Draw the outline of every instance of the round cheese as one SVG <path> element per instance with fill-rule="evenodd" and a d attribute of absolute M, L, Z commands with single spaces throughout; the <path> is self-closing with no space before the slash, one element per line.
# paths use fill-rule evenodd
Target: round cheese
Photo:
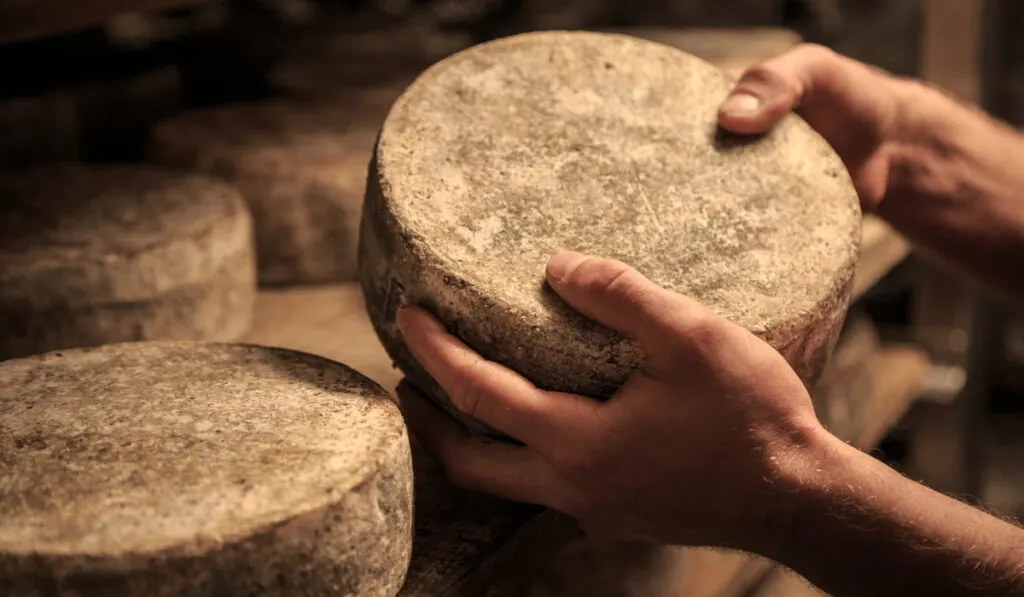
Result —
<path fill-rule="evenodd" d="M 368 165 L 380 120 L 362 112 L 291 102 L 274 100 L 188 112 L 159 124 L 154 132 L 150 152 L 152 159 L 164 165 L 196 171 L 226 180 L 242 192 L 254 216 L 259 282 L 264 285 L 279 285 L 347 281 L 355 278 L 358 231 Z"/>
<path fill-rule="evenodd" d="M 843 322 L 859 250 L 861 217 L 857 195 L 839 157 L 804 121 L 789 116 L 770 134 L 757 138 L 736 138 L 717 128 L 717 111 L 732 87 L 728 74 L 690 55 L 660 44 L 615 34 L 542 32 L 493 41 L 452 56 L 429 69 L 397 100 L 382 129 L 368 183 L 361 236 L 360 276 L 370 314 L 382 342 L 408 377 L 444 406 L 448 399 L 408 353 L 394 319 L 398 306 L 414 303 L 426 306 L 466 343 L 490 359 L 518 371 L 540 387 L 602 398 L 612 395 L 643 360 L 638 344 L 581 316 L 556 297 L 545 284 L 545 264 L 552 254 L 564 249 L 625 261 L 661 286 L 692 297 L 767 341 L 785 356 L 808 386 L 819 376 Z"/>
<path fill-rule="evenodd" d="M 0 508 L 0 583 L 9 597 L 57 594 L 84 597 L 330 596 L 393 597 L 402 583 L 411 553 L 412 471 L 408 440 L 400 414 L 382 387 L 343 365 L 303 353 L 244 345 L 158 342 L 122 344 L 52 353 L 0 363 L 0 458 L 4 463 Z"/>
<path fill-rule="evenodd" d="M 255 293 L 254 256 L 250 215 L 237 191 L 220 182 L 196 176 L 178 174 L 142 165 L 54 165 L 0 177 L 0 358 L 9 358 L 58 349 L 136 340 L 225 340 L 238 338 L 249 325 Z"/>

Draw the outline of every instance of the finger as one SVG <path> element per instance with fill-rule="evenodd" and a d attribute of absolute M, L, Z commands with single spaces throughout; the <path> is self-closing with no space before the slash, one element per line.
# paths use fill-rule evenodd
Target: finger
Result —
<path fill-rule="evenodd" d="M 703 321 L 711 314 L 705 307 L 692 300 L 659 287 L 634 269 L 618 261 L 591 257 L 575 252 L 561 252 L 550 259 L 547 266 L 548 282 L 558 295 L 580 313 L 640 343 L 649 356 L 658 351 L 659 345 L 665 338 L 668 331 L 679 331 Z"/>
<path fill-rule="evenodd" d="M 544 452 L 552 445 L 574 435 L 585 433 L 586 426 L 597 419 L 597 402 L 581 396 L 541 391 L 523 377 L 502 365 L 488 361 L 446 331 L 438 320 L 421 308 L 413 307 L 399 311 L 397 321 L 407 345 L 415 358 L 448 395 L 455 407 L 468 415 Z"/>
<path fill-rule="evenodd" d="M 806 45 L 748 69 L 721 107 L 719 115 L 722 126 L 736 133 L 744 134 L 763 133 L 775 126 L 786 114 L 795 109 L 809 92 L 816 89 L 836 74 L 834 66 L 836 55 L 821 46 Z"/>
<path fill-rule="evenodd" d="M 561 509 L 566 491 L 564 483 L 544 458 L 531 448 L 469 435 L 461 424 L 434 405 L 405 380 L 396 388 L 400 408 L 410 430 L 430 457 L 441 466 L 452 483 L 470 490 L 493 494 L 510 500 L 541 505 L 555 509 Z"/>
<path fill-rule="evenodd" d="M 884 129 L 889 125 L 896 101 L 892 83 L 881 71 L 840 55 L 823 46 L 804 44 L 789 52 L 747 69 L 719 110 L 719 122 L 726 129 L 739 134 L 760 134 L 768 131 L 793 109 L 844 155 L 846 148 L 842 146 L 843 137 L 848 137 L 851 130 L 858 132 L 858 145 L 863 145 L 865 135 L 869 143 L 881 138 Z M 842 122 L 837 124 L 837 114 L 842 115 Z"/>

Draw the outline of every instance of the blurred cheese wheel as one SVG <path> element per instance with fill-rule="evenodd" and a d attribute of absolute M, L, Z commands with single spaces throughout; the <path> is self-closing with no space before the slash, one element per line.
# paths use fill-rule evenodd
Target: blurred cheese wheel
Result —
<path fill-rule="evenodd" d="M 150 155 L 159 164 L 216 176 L 239 188 L 253 212 L 258 255 L 259 282 L 264 285 L 287 285 L 347 281 L 355 278 L 358 229 L 368 165 L 380 120 L 361 112 L 340 109 L 333 106 L 274 100 L 191 111 L 161 123 L 154 131 Z"/>
<path fill-rule="evenodd" d="M 239 193 L 223 183 L 193 175 L 183 175 L 143 165 L 56 165 L 0 175 L 0 358 L 9 358 L 58 349 L 137 340 L 224 340 L 238 338 L 248 327 L 255 295 L 254 250 L 250 215 Z"/>

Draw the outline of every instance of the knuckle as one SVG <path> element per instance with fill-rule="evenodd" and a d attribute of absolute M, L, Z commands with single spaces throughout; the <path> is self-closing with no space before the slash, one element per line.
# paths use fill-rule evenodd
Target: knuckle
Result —
<path fill-rule="evenodd" d="M 580 285 L 585 289 L 593 302 L 597 305 L 604 304 L 615 299 L 629 297 L 631 285 L 631 268 L 621 263 L 608 260 L 595 260 L 592 266 L 581 275 Z"/>
<path fill-rule="evenodd" d="M 452 402 L 459 410 L 473 418 L 478 418 L 485 397 L 485 393 L 480 381 L 480 373 L 481 361 L 474 360 L 458 366 L 456 379 L 458 380 L 448 395 Z"/>
<path fill-rule="evenodd" d="M 739 87 L 744 88 L 757 87 L 757 89 L 778 87 L 783 81 L 783 76 L 775 65 L 773 61 L 769 61 L 756 64 L 746 70 L 740 80 Z"/>
<path fill-rule="evenodd" d="M 702 351 L 722 346 L 726 343 L 728 332 L 728 322 L 706 309 L 698 309 L 680 315 L 674 318 L 670 328 L 680 348 Z"/>

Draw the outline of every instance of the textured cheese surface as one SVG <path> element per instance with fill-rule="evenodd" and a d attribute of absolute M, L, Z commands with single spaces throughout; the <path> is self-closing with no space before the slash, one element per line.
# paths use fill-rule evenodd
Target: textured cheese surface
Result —
<path fill-rule="evenodd" d="M 143 595 L 142 587 L 158 587 L 157 594 L 199 595 L 214 586 L 233 589 L 223 594 L 247 594 L 251 587 L 275 596 L 287 586 L 297 594 L 324 595 L 332 585 L 343 594 L 394 595 L 405 572 L 411 544 L 411 477 L 409 448 L 401 416 L 382 388 L 345 366 L 306 354 L 252 346 L 194 343 L 132 343 L 50 354 L 0 363 L 0 459 L 5 463 L 0 522 L 0 584 L 30 587 L 32 573 L 55 579 L 68 572 L 71 587 L 78 577 L 105 571 L 124 581 L 128 595 Z M 194 570 L 178 578 L 164 568 L 175 561 Z"/>
<path fill-rule="evenodd" d="M 664 45 L 615 34 L 548 32 L 522 35 L 478 46 L 442 61 L 423 74 L 395 104 L 381 132 L 365 208 L 363 282 L 382 337 L 402 365 L 404 349 L 391 321 L 397 302 L 421 302 L 431 307 L 474 348 L 513 367 L 542 386 L 601 395 L 613 391 L 640 359 L 637 346 L 569 311 L 544 285 L 544 264 L 552 254 L 564 248 L 625 261 L 664 287 L 694 297 L 722 315 L 760 335 L 785 353 L 806 381 L 816 377 L 839 330 L 860 245 L 859 201 L 841 161 L 824 140 L 796 117 L 788 117 L 769 136 L 740 140 L 717 129 L 717 110 L 732 85 L 727 74 L 701 60 Z"/>
<path fill-rule="evenodd" d="M 57 349 L 134 340 L 225 340 L 237 338 L 248 326 L 255 294 L 254 251 L 251 216 L 238 191 L 214 179 L 176 173 L 145 165 L 116 164 L 99 166 L 67 165 L 42 166 L 22 173 L 0 174 L 0 359 Z"/>
<path fill-rule="evenodd" d="M 153 159 L 159 163 L 221 178 L 240 189 L 253 213 L 258 251 L 259 280 L 266 285 L 346 281 L 354 279 L 359 218 L 368 165 L 382 115 L 338 106 L 273 100 L 193 111 L 165 121 L 155 129 L 150 152 Z"/>

